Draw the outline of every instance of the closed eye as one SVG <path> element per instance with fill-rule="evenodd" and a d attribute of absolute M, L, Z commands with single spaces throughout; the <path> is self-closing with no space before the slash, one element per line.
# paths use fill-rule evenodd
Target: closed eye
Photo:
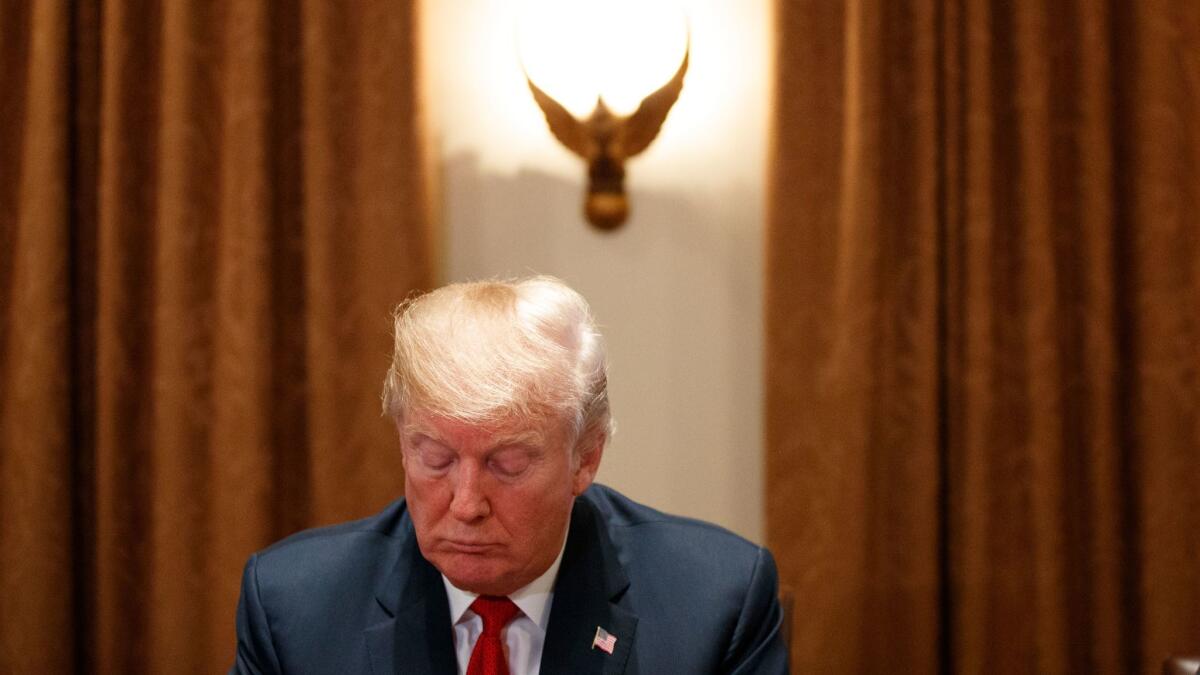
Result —
<path fill-rule="evenodd" d="M 492 456 L 489 460 L 489 467 L 498 475 L 503 478 L 517 478 L 526 471 L 532 462 L 532 455 L 528 450 L 515 448 L 501 451 Z"/>
<path fill-rule="evenodd" d="M 430 469 L 441 470 L 447 468 L 453 463 L 453 456 L 447 452 L 438 452 L 421 452 L 420 456 L 422 464 Z"/>
<path fill-rule="evenodd" d="M 423 435 L 414 439 L 414 450 L 423 467 L 436 471 L 444 470 L 452 464 L 456 455 L 447 447 Z"/>

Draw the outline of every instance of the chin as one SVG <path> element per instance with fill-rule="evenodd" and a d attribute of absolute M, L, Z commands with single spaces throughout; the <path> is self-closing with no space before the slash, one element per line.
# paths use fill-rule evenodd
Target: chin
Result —
<path fill-rule="evenodd" d="M 456 588 L 466 591 L 483 595 L 505 595 L 518 589 L 521 585 L 511 586 L 511 575 L 506 573 L 496 561 L 469 559 L 475 556 L 450 556 L 449 559 L 438 560 L 433 563 Z"/>
<path fill-rule="evenodd" d="M 513 593 L 521 587 L 492 577 L 475 577 L 471 576 L 463 577 L 452 576 L 448 574 L 446 576 L 452 585 L 461 590 L 482 595 L 504 596 Z"/>

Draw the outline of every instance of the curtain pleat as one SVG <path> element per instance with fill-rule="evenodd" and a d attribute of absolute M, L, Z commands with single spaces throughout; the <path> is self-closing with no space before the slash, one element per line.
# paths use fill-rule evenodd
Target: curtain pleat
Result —
<path fill-rule="evenodd" d="M 937 52 L 933 3 L 880 4 L 815 2 L 790 4 L 779 16 L 779 83 L 776 143 L 769 209 L 767 409 L 769 539 L 795 601 L 794 672 L 853 672 L 906 664 L 900 672 L 935 672 L 938 658 L 938 425 L 936 247 L 939 208 L 935 60 Z M 890 630 L 878 630 L 883 616 Z"/>
<path fill-rule="evenodd" d="M 367 515 L 400 494 L 402 481 L 392 428 L 379 413 L 379 389 L 387 364 L 391 308 L 433 277 L 418 101 L 414 3 L 373 2 L 342 6 L 297 2 L 148 3 L 8 3 L 0 20 L 0 67 L 7 95 L 0 104 L 0 327 L 0 571 L 4 620 L 0 622 L 0 670 L 7 672 L 216 672 L 228 668 L 234 649 L 234 611 L 242 565 L 250 552 L 300 528 Z"/>
<path fill-rule="evenodd" d="M 847 3 L 779 2 L 777 98 L 768 231 L 767 352 L 768 535 L 795 600 L 794 663 L 797 672 L 1158 672 L 1166 654 L 1200 650 L 1200 248 L 1200 5 L 1180 0 L 1133 2 L 862 1 Z"/>
<path fill-rule="evenodd" d="M 69 91 L 71 60 L 63 46 L 68 39 L 68 8 L 54 3 L 6 3 L 0 14 L 0 74 L 7 94 L 0 96 L 0 283 L 0 435 L 0 610 L 0 664 L 13 672 L 65 672 L 73 666 L 76 644 L 71 626 L 71 613 L 76 592 L 72 527 L 73 500 L 71 363 L 69 188 L 70 120 Z"/>

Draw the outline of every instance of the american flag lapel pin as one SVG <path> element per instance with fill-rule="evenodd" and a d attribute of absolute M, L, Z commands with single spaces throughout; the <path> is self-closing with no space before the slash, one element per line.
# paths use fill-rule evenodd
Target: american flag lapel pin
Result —
<path fill-rule="evenodd" d="M 601 650 L 610 655 L 613 654 L 617 638 L 603 629 L 602 627 L 598 626 L 596 632 L 592 645 L 593 649 L 599 648 Z"/>

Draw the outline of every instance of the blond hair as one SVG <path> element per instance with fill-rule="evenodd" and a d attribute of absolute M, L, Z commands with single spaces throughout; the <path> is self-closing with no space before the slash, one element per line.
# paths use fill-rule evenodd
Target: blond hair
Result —
<path fill-rule="evenodd" d="M 383 392 L 383 410 L 400 424 L 406 412 L 416 410 L 472 424 L 501 425 L 515 418 L 538 424 L 552 423 L 556 418 L 566 423 L 576 454 L 588 443 L 604 443 L 613 430 L 607 391 L 607 366 L 604 346 L 586 301 L 581 295 L 554 277 L 538 276 L 515 280 L 498 280 L 452 284 L 403 302 L 394 313 L 394 349 Z"/>

